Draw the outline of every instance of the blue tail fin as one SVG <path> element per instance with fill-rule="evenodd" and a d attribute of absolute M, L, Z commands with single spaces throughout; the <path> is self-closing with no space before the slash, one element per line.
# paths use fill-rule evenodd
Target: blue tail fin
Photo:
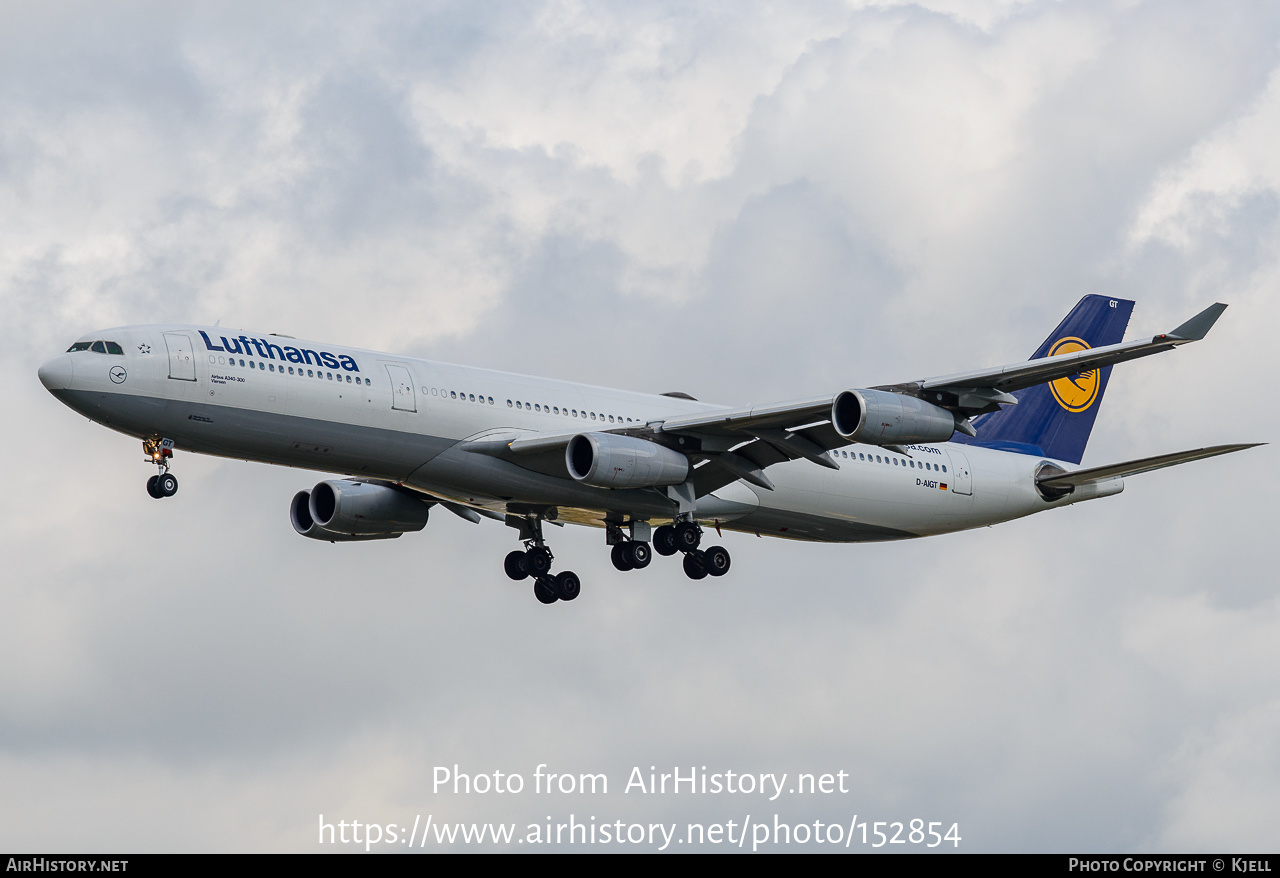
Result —
<path fill-rule="evenodd" d="M 1017 391 L 1018 404 L 977 418 L 973 422 L 978 435 L 975 440 L 957 433 L 953 441 L 1048 457 L 1080 464 L 1113 367 L 1106 367 Z M 1122 340 L 1134 305 L 1134 301 L 1090 295 L 1084 297 L 1037 350 L 1031 359 L 1118 343 Z"/>

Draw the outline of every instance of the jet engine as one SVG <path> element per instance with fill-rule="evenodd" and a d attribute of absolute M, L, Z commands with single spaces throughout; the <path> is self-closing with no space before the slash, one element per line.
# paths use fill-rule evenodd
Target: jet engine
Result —
<path fill-rule="evenodd" d="M 871 390 L 853 390 L 840 393 L 833 402 L 831 422 L 837 432 L 846 440 L 877 445 L 940 442 L 949 440 L 956 429 L 955 416 L 949 411 L 914 397 L 890 392 Z"/>
<path fill-rule="evenodd" d="M 594 487 L 613 488 L 634 488 L 679 485 L 687 479 L 690 467 L 688 459 L 684 454 L 643 439 L 604 433 L 584 433 L 573 437 L 566 447 L 565 458 L 567 469 L 575 480 Z"/>
<path fill-rule="evenodd" d="M 430 503 L 388 486 L 350 480 L 328 480 L 318 483 L 310 492 L 302 491 L 295 495 L 290 507 L 290 519 L 295 531 L 306 537 L 330 542 L 397 538 L 403 533 L 421 531 L 427 523 Z"/>

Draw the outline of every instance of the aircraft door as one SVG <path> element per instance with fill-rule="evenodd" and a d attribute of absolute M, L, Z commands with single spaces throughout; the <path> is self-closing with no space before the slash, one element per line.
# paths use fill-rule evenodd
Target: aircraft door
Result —
<path fill-rule="evenodd" d="M 951 490 L 955 493 L 966 495 L 972 495 L 972 477 L 970 467 L 966 455 L 959 451 L 949 450 L 948 453 L 951 461 L 952 471 Z"/>
<path fill-rule="evenodd" d="M 391 364 L 385 364 L 391 381 L 392 393 L 392 409 L 413 412 L 417 412 L 416 394 L 413 380 L 406 366 Z"/>
<path fill-rule="evenodd" d="M 180 333 L 163 333 L 169 357 L 169 379 L 196 381 L 195 363 L 193 349 L 189 335 Z"/>

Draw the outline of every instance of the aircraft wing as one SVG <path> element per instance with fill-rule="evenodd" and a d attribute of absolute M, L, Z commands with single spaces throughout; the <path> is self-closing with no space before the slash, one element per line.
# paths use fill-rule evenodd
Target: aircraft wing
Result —
<path fill-rule="evenodd" d="M 1011 396 L 1004 399 L 1010 392 L 1122 362 L 1169 350 L 1177 346 L 1202 339 L 1228 306 L 1218 303 L 1210 306 L 1168 333 L 1142 339 L 1022 362 L 997 368 L 926 379 L 920 382 L 876 388 L 901 392 L 912 392 L 928 401 L 938 393 L 958 396 L 961 409 L 977 409 L 980 401 L 1003 403 L 1017 402 Z M 964 405 L 966 393 L 973 398 L 970 405 Z"/>
<path fill-rule="evenodd" d="M 567 476 L 562 452 L 575 435 L 585 432 L 613 433 L 653 441 L 687 454 L 695 468 L 691 477 L 697 497 L 740 479 L 772 491 L 773 485 L 763 471 L 770 465 L 803 458 L 828 468 L 840 469 L 830 451 L 855 443 L 838 432 L 832 422 L 840 395 L 826 395 L 784 402 L 735 408 L 716 408 L 623 427 L 546 434 L 510 431 L 474 438 L 463 443 L 465 450 L 501 457 L 538 472 Z M 1167 350 L 1203 338 L 1227 306 L 1215 303 L 1167 334 L 1027 361 L 1002 367 L 871 388 L 919 400 L 955 414 L 954 429 L 976 436 L 968 417 L 1017 403 L 1014 391 Z M 902 446 L 884 445 L 891 450 L 908 453 Z M 1185 461 L 1181 458 L 1151 468 Z M 1061 478 L 1075 478 L 1081 470 Z M 952 431 L 948 417 L 947 436 Z"/>
<path fill-rule="evenodd" d="M 671 418 L 651 426 L 660 433 L 684 432 L 751 443 L 708 458 L 710 465 L 701 467 L 694 479 L 699 493 L 737 477 L 765 487 L 770 487 L 761 470 L 774 463 L 804 457 L 825 466 L 838 468 L 838 464 L 826 452 L 851 443 L 837 432 L 830 421 L 837 398 L 825 396 L 794 402 L 700 413 Z M 1203 338 L 1227 307 L 1220 303 L 1211 305 L 1170 332 L 1145 339 L 1106 345 L 999 367 L 871 388 L 912 397 L 954 413 L 956 430 L 971 436 L 978 435 L 968 418 L 1019 402 L 1012 392 L 1168 350 Z"/>
<path fill-rule="evenodd" d="M 1092 482 L 1148 472 L 1167 467 L 1251 448 L 1265 443 L 1223 445 L 1172 453 L 1113 464 L 1077 470 L 1071 472 L 1047 475 L 1036 479 L 1037 485 L 1050 489 L 1070 489 Z"/>
<path fill-rule="evenodd" d="M 963 418 L 1018 403 L 1011 392 L 1171 349 L 1203 338 L 1228 306 L 1220 303 L 1211 305 L 1170 332 L 1145 339 L 1097 347 L 994 368 L 872 388 L 915 397 L 958 413 L 958 430 L 972 432 Z M 769 442 L 785 455 L 782 459 L 806 457 L 834 465 L 822 452 L 848 444 L 829 424 L 835 396 L 825 396 L 789 402 L 683 415 L 650 425 L 657 432 L 686 432 Z M 781 440 L 800 434 L 818 448 L 815 457 L 802 452 L 794 445 L 783 452 Z M 821 421 L 829 421 L 824 431 Z"/>

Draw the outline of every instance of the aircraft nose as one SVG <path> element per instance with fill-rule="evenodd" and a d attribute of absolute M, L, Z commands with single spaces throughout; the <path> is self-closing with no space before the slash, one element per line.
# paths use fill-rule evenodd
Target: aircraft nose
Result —
<path fill-rule="evenodd" d="M 48 390 L 52 391 L 70 388 L 73 376 L 73 362 L 69 355 L 64 353 L 52 358 L 41 366 L 38 371 L 38 375 L 41 382 Z"/>

